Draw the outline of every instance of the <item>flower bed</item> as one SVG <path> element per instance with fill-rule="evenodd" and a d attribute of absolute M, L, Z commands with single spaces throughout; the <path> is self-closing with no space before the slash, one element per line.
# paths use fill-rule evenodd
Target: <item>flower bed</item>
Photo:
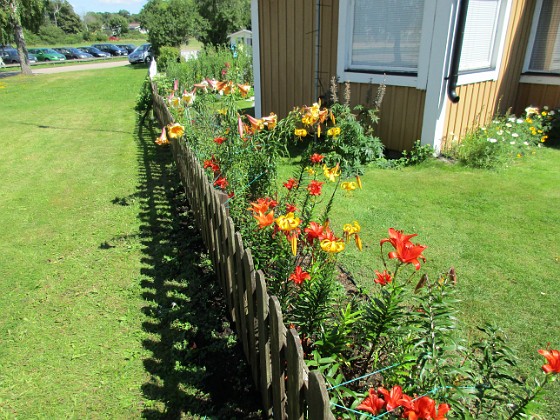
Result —
<path fill-rule="evenodd" d="M 246 248 L 250 248 L 252 260 L 268 290 L 276 299 L 286 325 L 299 334 L 301 351 L 308 367 L 322 373 L 327 381 L 331 403 L 338 415 L 351 416 L 366 414 L 413 418 L 444 418 L 447 414 L 482 418 L 519 415 L 530 411 L 530 403 L 539 396 L 544 385 L 557 373 L 558 351 L 549 349 L 541 351 L 550 363 L 542 367 L 546 375 L 532 384 L 522 383 L 510 373 L 514 358 L 498 328 L 488 325 L 480 328 L 484 338 L 467 347 L 455 331 L 456 276 L 453 269 L 430 275 L 420 273 L 426 246 L 411 242 L 416 236 L 390 228 L 387 238 L 380 240 L 380 257 L 375 263 L 377 288 L 371 296 L 357 293 L 337 268 L 336 255 L 352 244 L 361 250 L 360 223 L 350 220 L 342 226 L 331 226 L 329 212 L 339 194 L 358 194 L 362 186 L 359 176 L 362 164 L 355 150 L 376 150 L 376 140 L 346 105 L 336 103 L 328 109 L 319 103 L 294 109 L 286 119 L 278 120 L 274 114 L 258 119 L 242 113 L 236 106 L 236 102 L 251 91 L 247 84 L 207 79 L 187 88 L 176 83 L 166 94 L 168 108 L 184 129 L 184 139 L 203 166 L 210 185 L 220 192 Z M 276 188 L 276 161 L 289 141 L 306 142 L 300 169 Z M 178 127 L 171 124 L 158 140 L 161 144 Z M 506 402 L 502 397 L 504 391 L 514 396 Z"/>

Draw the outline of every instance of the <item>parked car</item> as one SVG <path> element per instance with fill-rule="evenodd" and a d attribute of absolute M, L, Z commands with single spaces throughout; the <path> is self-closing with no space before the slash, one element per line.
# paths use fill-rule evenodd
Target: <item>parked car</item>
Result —
<path fill-rule="evenodd" d="M 67 58 L 65 59 L 82 59 L 93 58 L 93 55 L 90 54 L 86 52 L 80 51 L 79 49 L 70 47 L 60 47 L 56 48 L 52 48 L 56 51 L 62 54 Z"/>
<path fill-rule="evenodd" d="M 62 54 L 61 54 L 50 48 L 36 48 L 32 49 L 27 50 L 36 56 L 39 61 L 65 61 L 66 57 Z"/>
<path fill-rule="evenodd" d="M 5 64 L 20 64 L 20 58 L 19 54 L 17 50 L 13 48 L 8 48 L 2 47 L 0 50 L 0 56 Z M 28 61 L 32 64 L 37 62 L 37 58 L 35 55 L 28 53 Z"/>
<path fill-rule="evenodd" d="M 134 51 L 136 49 L 136 45 L 130 44 L 117 44 L 116 46 L 123 50 L 123 49 L 127 51 L 127 55 Z"/>
<path fill-rule="evenodd" d="M 101 50 L 102 51 L 109 53 L 113 56 L 117 56 L 128 55 L 127 51 L 125 50 L 121 50 L 120 48 L 113 44 L 93 44 L 92 46 Z"/>
<path fill-rule="evenodd" d="M 128 55 L 128 59 L 131 64 L 146 63 L 150 63 L 153 56 L 153 52 L 151 44 L 143 44 L 136 48 L 133 52 Z"/>
<path fill-rule="evenodd" d="M 91 47 L 78 47 L 77 49 L 84 52 L 91 54 L 94 57 L 99 57 L 106 58 L 111 56 L 111 54 L 102 51 L 97 48 L 93 47 L 89 46 Z"/>

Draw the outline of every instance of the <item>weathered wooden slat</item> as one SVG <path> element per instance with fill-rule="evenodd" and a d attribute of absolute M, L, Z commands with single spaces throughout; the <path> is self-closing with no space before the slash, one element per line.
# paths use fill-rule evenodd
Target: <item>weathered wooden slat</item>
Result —
<path fill-rule="evenodd" d="M 255 270 L 250 249 L 246 249 L 243 259 L 245 284 L 247 301 L 247 331 L 249 343 L 249 361 L 253 375 L 255 386 L 259 386 L 259 371 L 257 339 L 257 329 L 256 300 L 255 292 L 256 288 L 255 279 Z"/>
<path fill-rule="evenodd" d="M 321 373 L 317 371 L 311 371 L 309 374 L 307 394 L 306 398 L 308 409 L 308 419 L 317 419 L 334 420 L 335 418 L 331 411 L 328 393 L 327 393 L 324 379 Z"/>
<path fill-rule="evenodd" d="M 258 326 L 259 371 L 260 373 L 260 380 L 259 387 L 264 413 L 266 417 L 271 417 L 272 411 L 271 365 L 270 358 L 270 343 L 269 320 L 269 311 L 268 305 L 269 299 L 266 286 L 264 273 L 258 270 L 255 277 L 256 289 L 256 307 Z"/>
<path fill-rule="evenodd" d="M 303 390 L 304 382 L 307 378 L 303 378 L 304 370 L 303 351 L 298 333 L 295 329 L 291 328 L 286 334 L 287 344 L 287 350 L 286 354 L 287 360 L 287 411 L 289 419 L 303 419 L 305 411 L 304 393 Z"/>
<path fill-rule="evenodd" d="M 271 371 L 272 375 L 271 379 L 273 403 L 273 416 L 276 420 L 280 419 L 282 420 L 286 418 L 286 389 L 285 385 L 286 367 L 286 360 L 285 356 L 286 350 L 286 329 L 284 325 L 280 304 L 276 296 L 269 297 L 269 307 L 270 337 L 271 345 L 270 349 L 271 359 Z"/>
<path fill-rule="evenodd" d="M 235 232 L 235 246 L 237 251 L 234 258 L 236 270 L 236 284 L 237 292 L 236 301 L 238 320 L 241 332 L 240 337 L 246 358 L 248 362 L 250 361 L 249 344 L 247 329 L 247 300 L 243 259 L 245 252 L 241 236 L 239 232 Z"/>
<path fill-rule="evenodd" d="M 226 264 L 227 268 L 226 279 L 226 299 L 228 303 L 229 313 L 233 322 L 235 323 L 238 335 L 240 335 L 240 326 L 237 321 L 239 319 L 239 315 L 237 315 L 237 306 L 235 303 L 237 292 L 235 281 L 236 278 L 234 261 L 235 255 L 235 237 L 234 239 L 235 231 L 234 224 L 231 218 L 229 216 L 226 220 L 225 229 L 227 233 L 227 243 Z"/>

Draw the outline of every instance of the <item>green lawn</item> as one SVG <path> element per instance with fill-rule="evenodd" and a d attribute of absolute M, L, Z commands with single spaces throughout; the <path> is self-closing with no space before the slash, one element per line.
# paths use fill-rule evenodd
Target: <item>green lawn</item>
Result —
<path fill-rule="evenodd" d="M 185 417 L 189 418 L 251 416 L 258 411 L 235 340 L 227 326 L 214 283 L 181 193 L 169 149 L 156 149 L 153 141 L 159 132 L 157 126 L 138 127 L 133 106 L 147 68 L 127 66 L 121 68 L 1 79 L 0 84 L 0 237 L 0 418 L 92 418 Z M 224 395 L 223 386 L 232 391 Z"/>
<path fill-rule="evenodd" d="M 491 321 L 502 327 L 510 339 L 509 343 L 522 359 L 521 370 L 531 376 L 541 374 L 540 367 L 546 360 L 536 352 L 550 343 L 553 348 L 560 348 L 560 281 L 558 275 L 560 268 L 560 149 L 539 149 L 536 154 L 502 171 L 474 170 L 437 161 L 401 170 L 368 169 L 362 179 L 364 189 L 350 193 L 339 191 L 331 217 L 332 226 L 341 230 L 342 225 L 356 220 L 361 224 L 364 249 L 361 253 L 352 245 L 341 255 L 341 262 L 353 275 L 357 283 L 366 289 L 373 287 L 374 270 L 382 270 L 379 254 L 379 240 L 388 237 L 387 229 L 391 227 L 419 235 L 413 240 L 429 247 L 423 253 L 428 262 L 421 267 L 432 278 L 454 266 L 458 276 L 460 321 L 466 338 L 471 338 L 476 326 Z M 559 382 L 549 396 L 549 412 L 560 416 Z M 281 168 L 282 177 L 289 177 L 295 169 L 291 164 Z"/>

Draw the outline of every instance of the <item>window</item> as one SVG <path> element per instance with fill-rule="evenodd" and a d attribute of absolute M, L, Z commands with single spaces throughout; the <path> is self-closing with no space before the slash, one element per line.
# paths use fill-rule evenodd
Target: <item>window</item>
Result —
<path fill-rule="evenodd" d="M 560 74 L 560 0 L 542 0 L 537 2 L 533 24 L 525 66 L 525 72 L 547 73 Z"/>
<path fill-rule="evenodd" d="M 422 0 L 340 0 L 338 59 L 337 73 L 344 80 L 364 83 L 385 81 L 388 85 L 419 86 L 425 83 L 427 68 L 426 61 L 429 54 L 435 10 L 435 2 Z"/>
<path fill-rule="evenodd" d="M 488 80 L 497 80 L 498 72 L 507 25 L 508 0 L 470 0 L 468 4 L 467 15 L 459 69 L 459 84 L 473 83 Z"/>

